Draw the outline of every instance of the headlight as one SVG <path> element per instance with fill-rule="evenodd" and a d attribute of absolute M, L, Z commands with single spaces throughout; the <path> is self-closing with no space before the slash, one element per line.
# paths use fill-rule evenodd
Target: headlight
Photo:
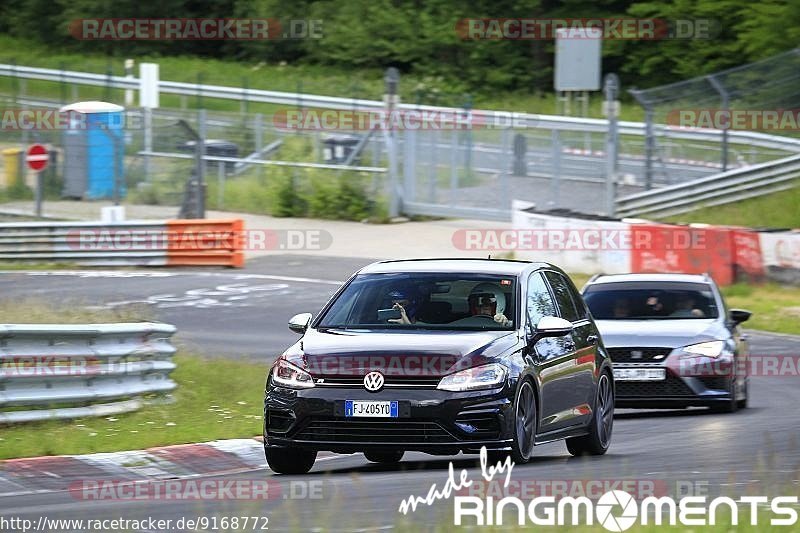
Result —
<path fill-rule="evenodd" d="M 721 354 L 725 344 L 724 341 L 711 341 L 690 345 L 682 348 L 683 352 L 715 358 Z"/>
<path fill-rule="evenodd" d="M 284 359 L 279 359 L 273 368 L 272 375 L 273 381 L 280 386 L 297 389 L 314 387 L 313 379 L 309 373 L 290 363 Z"/>
<path fill-rule="evenodd" d="M 440 382 L 437 388 L 443 390 L 459 392 L 490 388 L 503 384 L 507 376 L 508 371 L 503 365 L 496 363 L 476 367 L 461 371 L 455 373 L 444 377 Z"/>

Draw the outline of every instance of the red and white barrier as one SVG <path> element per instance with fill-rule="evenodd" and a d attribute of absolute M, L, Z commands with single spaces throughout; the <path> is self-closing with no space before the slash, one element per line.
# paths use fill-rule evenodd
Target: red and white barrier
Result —
<path fill-rule="evenodd" d="M 663 224 L 644 220 L 594 220 L 590 218 L 574 218 L 525 211 L 531 204 L 515 201 L 513 215 L 514 231 L 523 232 L 527 231 L 540 232 L 549 235 L 564 233 L 557 241 L 550 239 L 543 242 L 575 243 L 579 246 L 532 247 L 515 249 L 515 257 L 526 260 L 551 262 L 571 272 L 596 273 L 660 272 L 667 273 L 710 273 L 719 285 L 728 285 L 737 281 L 770 279 L 775 281 L 800 285 L 800 230 L 784 232 L 761 232 L 748 228 L 700 224 L 684 225 Z M 612 234 L 626 236 L 615 239 L 601 237 L 601 246 L 581 247 L 582 243 L 597 242 L 584 237 L 598 233 L 607 237 Z"/>

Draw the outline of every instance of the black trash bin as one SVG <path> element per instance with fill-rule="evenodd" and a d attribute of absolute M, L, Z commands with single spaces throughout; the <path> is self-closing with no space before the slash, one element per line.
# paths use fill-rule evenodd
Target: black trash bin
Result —
<path fill-rule="evenodd" d="M 332 135 L 323 139 L 324 148 L 323 155 L 325 163 L 334 164 L 341 164 L 345 162 L 355 149 L 360 141 L 359 137 L 343 135 Z"/>

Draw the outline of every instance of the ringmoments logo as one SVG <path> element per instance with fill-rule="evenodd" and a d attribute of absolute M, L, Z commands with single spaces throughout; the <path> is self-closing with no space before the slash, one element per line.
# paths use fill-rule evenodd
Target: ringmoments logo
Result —
<path fill-rule="evenodd" d="M 769 498 L 762 496 L 742 496 L 737 500 L 723 495 L 710 500 L 705 496 L 689 496 L 676 500 L 671 497 L 648 497 L 639 502 L 628 492 L 621 490 L 612 490 L 605 493 L 595 502 L 586 497 L 566 497 L 557 499 L 553 496 L 536 497 L 527 502 L 515 497 L 505 497 L 496 501 L 491 496 L 484 499 L 470 496 L 455 496 L 454 501 L 454 525 L 459 526 L 509 525 L 513 524 L 542 526 L 589 525 L 599 524 L 608 531 L 617 532 L 625 531 L 637 524 L 644 526 L 653 525 L 711 526 L 721 523 L 729 517 L 733 526 L 748 518 L 751 525 L 794 526 L 798 520 L 797 511 L 793 508 L 798 502 L 798 496 L 788 496 Z M 767 512 L 772 514 L 769 518 L 764 517 Z M 765 511 L 759 515 L 759 508 Z"/>
<path fill-rule="evenodd" d="M 724 520 L 734 526 L 748 518 L 751 525 L 792 526 L 797 524 L 798 496 L 783 496 L 771 498 L 764 496 L 743 496 L 737 499 L 721 495 L 711 499 L 704 495 L 688 495 L 678 499 L 653 493 L 654 486 L 639 492 L 640 500 L 627 491 L 615 488 L 606 491 L 594 500 L 586 496 L 557 496 L 548 494 L 522 499 L 517 496 L 492 497 L 481 489 L 501 481 L 504 492 L 512 485 L 511 475 L 515 464 L 509 456 L 494 465 L 488 465 L 488 452 L 483 446 L 480 452 L 480 479 L 474 480 L 465 468 L 456 474 L 453 463 L 449 463 L 448 476 L 443 485 L 433 483 L 425 496 L 410 495 L 401 501 L 398 511 L 405 515 L 424 505 L 431 506 L 438 501 L 453 498 L 453 522 L 455 526 L 498 526 L 507 525 L 530 526 L 591 526 L 598 524 L 608 531 L 617 532 L 625 531 L 637 524 L 650 525 L 712 526 Z M 587 489 L 596 482 L 577 483 Z M 469 494 L 477 488 L 481 496 Z"/>

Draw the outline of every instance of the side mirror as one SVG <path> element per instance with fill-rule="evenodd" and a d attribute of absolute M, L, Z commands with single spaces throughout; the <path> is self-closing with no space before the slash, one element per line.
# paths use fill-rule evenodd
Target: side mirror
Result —
<path fill-rule="evenodd" d="M 542 338 L 563 336 L 569 334 L 573 329 L 572 323 L 562 318 L 551 316 L 545 316 L 540 319 L 533 334 L 533 342 L 537 341 Z"/>
<path fill-rule="evenodd" d="M 737 325 L 741 323 L 745 322 L 751 317 L 752 313 L 749 311 L 741 309 L 730 309 L 730 320 Z"/>
<path fill-rule="evenodd" d="M 312 318 L 312 313 L 301 313 L 291 317 L 288 323 L 288 326 L 290 330 L 296 333 L 301 334 L 305 333 Z"/>

